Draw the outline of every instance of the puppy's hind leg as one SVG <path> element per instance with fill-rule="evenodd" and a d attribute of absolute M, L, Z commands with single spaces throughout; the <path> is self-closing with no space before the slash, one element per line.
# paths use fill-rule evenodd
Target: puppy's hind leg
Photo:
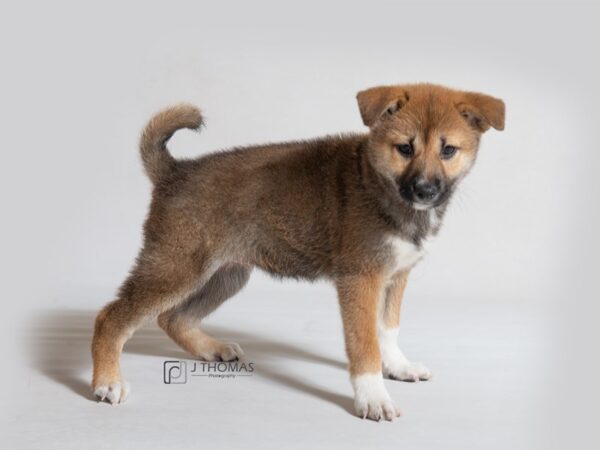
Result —
<path fill-rule="evenodd" d="M 194 258 L 171 254 L 157 253 L 150 254 L 142 253 L 135 268 L 120 290 L 117 300 L 106 305 L 96 318 L 92 347 L 93 366 L 93 376 L 92 387 L 95 394 L 100 400 L 106 400 L 113 404 L 123 402 L 126 398 L 129 390 L 121 375 L 119 360 L 124 344 L 141 325 L 152 317 L 184 301 L 197 286 L 210 277 L 214 270 L 208 262 L 201 262 Z"/>
<path fill-rule="evenodd" d="M 251 270 L 249 266 L 233 263 L 228 263 L 219 268 L 204 286 L 193 294 L 183 303 L 161 314 L 158 318 L 158 323 L 175 342 L 188 352 L 196 357 L 206 361 L 229 361 L 237 359 L 243 355 L 242 350 L 238 344 L 221 342 L 202 331 L 199 327 L 201 320 L 215 310 L 225 301 L 241 290 L 248 281 Z"/>

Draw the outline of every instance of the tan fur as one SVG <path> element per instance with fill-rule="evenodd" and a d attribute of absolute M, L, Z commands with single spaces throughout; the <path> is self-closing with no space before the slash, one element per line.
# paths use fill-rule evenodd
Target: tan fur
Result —
<path fill-rule="evenodd" d="M 123 383 L 118 363 L 123 345 L 136 329 L 151 318 L 158 317 L 160 326 L 181 346 L 196 357 L 208 360 L 232 359 L 240 355 L 239 347 L 218 341 L 198 329 L 200 321 L 244 286 L 254 265 L 276 276 L 308 279 L 327 278 L 337 285 L 352 376 L 382 371 L 377 338 L 377 313 L 384 298 L 384 323 L 389 326 L 397 325 L 402 295 L 410 267 L 399 267 L 403 257 L 394 253 L 390 238 L 418 250 L 424 240 L 437 232 L 455 184 L 470 170 L 477 153 L 480 134 L 491 126 L 500 130 L 504 125 L 504 103 L 492 97 L 425 84 L 374 88 L 357 94 L 361 115 L 371 132 L 236 149 L 191 160 L 175 160 L 167 151 L 165 143 L 178 128 L 198 129 L 203 121 L 198 109 L 186 104 L 165 110 L 153 118 L 143 132 L 140 145 L 143 164 L 154 186 L 152 200 L 144 229 L 144 243 L 132 271 L 114 300 L 97 315 L 92 348 L 94 365 L 93 386 L 101 396 Z M 447 188 L 428 210 L 420 210 L 405 195 L 406 186 L 415 176 L 436 179 Z M 442 161 L 439 154 L 444 141 L 461 148 L 454 158 Z M 399 154 L 396 146 L 410 141 L 415 153 L 409 158 Z"/>
<path fill-rule="evenodd" d="M 352 377 L 362 373 L 378 373 L 381 369 L 381 364 L 377 333 L 377 316 L 378 306 L 385 281 L 380 273 L 365 273 L 358 276 L 345 277 L 337 280 L 337 287 L 341 310 L 347 353 L 349 360 L 349 370 Z"/>
<path fill-rule="evenodd" d="M 399 326 L 400 322 L 400 313 L 403 296 L 407 283 L 410 270 L 406 270 L 395 274 L 385 294 L 385 301 L 382 313 L 383 323 L 386 328 L 395 328 Z"/>

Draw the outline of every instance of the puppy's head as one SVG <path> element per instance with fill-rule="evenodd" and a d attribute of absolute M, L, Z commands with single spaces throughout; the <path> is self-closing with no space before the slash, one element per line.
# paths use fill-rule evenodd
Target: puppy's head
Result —
<path fill-rule="evenodd" d="M 491 127 L 501 131 L 504 127 L 504 103 L 500 100 L 484 94 L 458 91 L 430 84 L 406 85 L 375 87 L 358 93 L 357 98 L 363 122 L 370 128 L 368 151 L 369 160 L 378 173 L 392 183 L 400 199 L 416 209 L 426 209 L 440 205 L 448 200 L 456 185 L 468 172 L 476 158 L 480 135 Z"/>

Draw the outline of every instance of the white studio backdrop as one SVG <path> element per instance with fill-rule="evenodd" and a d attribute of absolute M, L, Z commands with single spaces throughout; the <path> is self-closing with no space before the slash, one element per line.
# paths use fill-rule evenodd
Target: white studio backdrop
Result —
<path fill-rule="evenodd" d="M 512 303 L 517 321 L 524 310 L 543 319 L 541 355 L 548 373 L 524 374 L 547 386 L 543 410 L 552 424 L 555 409 L 569 412 L 583 427 L 590 421 L 587 408 L 598 389 L 577 384 L 597 374 L 597 364 L 586 345 L 598 337 L 593 328 L 598 311 L 589 277 L 597 267 L 598 192 L 593 176 L 598 167 L 597 143 L 598 61 L 595 54 L 597 7 L 536 3 L 495 4 L 424 2 L 412 5 L 389 2 L 284 4 L 275 2 L 224 4 L 171 2 L 168 7 L 145 4 L 97 5 L 41 3 L 2 6 L 2 100 L 2 255 L 6 333 L 14 338 L 32 313 L 47 308 L 96 310 L 109 300 L 131 265 L 141 242 L 141 229 L 150 196 L 150 184 L 142 172 L 137 147 L 139 132 L 154 111 L 181 100 L 199 105 L 207 118 L 200 135 L 182 130 L 171 140 L 170 149 L 176 157 L 192 157 L 232 146 L 315 137 L 326 134 L 364 131 L 354 97 L 357 91 L 374 85 L 425 81 L 487 93 L 507 102 L 506 131 L 485 134 L 477 163 L 454 200 L 438 240 L 411 279 L 406 301 L 458 302 L 466 311 Z M 268 290 L 276 281 L 255 272 L 248 289 Z M 566 419 L 561 428 L 570 439 L 575 430 Z M 331 289 L 323 288 L 325 302 L 336 302 Z M 18 348 L 9 343 L 7 351 L 19 362 Z M 289 283 L 289 290 L 307 289 L 300 283 Z"/>

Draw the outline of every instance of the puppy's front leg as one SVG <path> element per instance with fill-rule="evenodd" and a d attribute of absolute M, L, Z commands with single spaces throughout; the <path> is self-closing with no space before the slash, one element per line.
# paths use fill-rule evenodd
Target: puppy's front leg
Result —
<path fill-rule="evenodd" d="M 391 420 L 401 414 L 398 409 L 394 406 L 384 385 L 381 369 L 381 360 L 377 332 L 378 304 L 383 293 L 383 277 L 379 274 L 362 274 L 356 276 L 348 277 L 338 280 L 337 285 L 345 336 L 346 349 L 349 360 L 349 366 L 350 374 L 355 393 L 355 407 L 357 414 L 361 417 L 376 420 L 384 419 Z"/>
<path fill-rule="evenodd" d="M 432 377 L 430 372 L 422 363 L 409 361 L 398 346 L 398 334 L 400 318 L 400 312 L 402 300 L 408 277 L 409 271 L 398 272 L 393 278 L 387 290 L 379 322 L 379 340 L 382 360 L 383 372 L 384 376 L 393 379 L 412 382 L 422 380 L 428 380 Z"/>

